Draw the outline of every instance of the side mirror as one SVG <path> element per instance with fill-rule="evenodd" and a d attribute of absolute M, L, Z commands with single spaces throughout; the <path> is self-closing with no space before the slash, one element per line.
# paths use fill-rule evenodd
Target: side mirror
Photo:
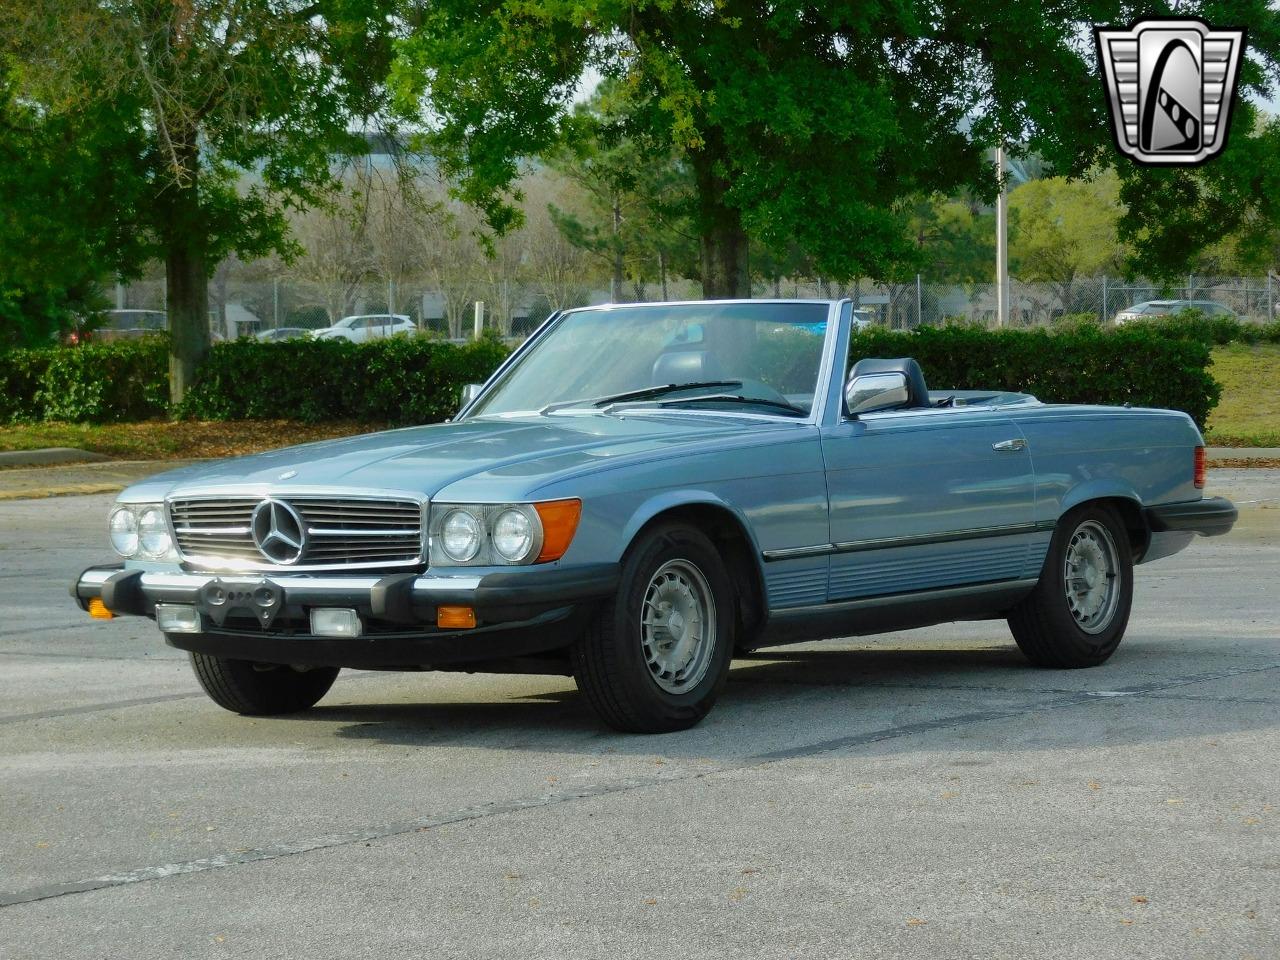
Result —
<path fill-rule="evenodd" d="M 483 384 L 476 384 L 472 383 L 464 386 L 461 392 L 461 403 L 460 410 L 466 407 L 479 395 L 483 388 Z"/>
<path fill-rule="evenodd" d="M 906 375 L 899 372 L 870 373 L 851 378 L 846 387 L 845 396 L 849 414 L 854 417 L 860 414 L 906 406 L 910 399 Z"/>

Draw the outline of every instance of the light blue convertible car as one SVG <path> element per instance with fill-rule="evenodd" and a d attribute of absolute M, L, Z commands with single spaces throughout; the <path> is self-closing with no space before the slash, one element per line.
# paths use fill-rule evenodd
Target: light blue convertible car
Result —
<path fill-rule="evenodd" d="M 189 651 L 196 675 L 213 701 L 240 714 L 274 714 L 308 709 L 327 692 L 341 667 L 570 673 L 605 723 L 628 732 L 671 731 L 697 723 L 715 703 L 735 653 L 780 643 L 864 634 L 962 619 L 1005 619 L 1031 663 L 1060 669 L 1101 664 L 1117 649 L 1129 618 L 1135 564 L 1167 557 L 1200 536 L 1227 533 L 1237 514 L 1228 500 L 1205 498 L 1202 436 L 1185 414 L 1162 410 L 1042 404 L 1024 393 L 930 390 L 912 359 L 849 359 L 852 307 L 848 301 L 711 301 L 588 308 L 555 314 L 480 387 L 469 389 L 455 421 L 296 447 L 162 474 L 125 490 L 109 517 L 110 540 L 124 562 L 85 570 L 71 592 L 90 614 L 152 616 L 171 645 Z"/>

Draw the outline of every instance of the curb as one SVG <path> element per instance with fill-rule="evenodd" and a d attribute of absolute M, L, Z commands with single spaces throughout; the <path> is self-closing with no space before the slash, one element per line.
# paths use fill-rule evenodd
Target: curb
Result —
<path fill-rule="evenodd" d="M 100 484 L 81 484 L 35 489 L 8 491 L 0 490 L 0 501 L 42 499 L 56 497 L 116 493 L 124 489 L 128 485 L 123 483 L 104 483 Z"/>
<path fill-rule="evenodd" d="M 46 466 L 82 463 L 104 462 L 113 459 L 103 454 L 71 448 L 58 447 L 29 450 L 0 452 L 0 468 L 7 467 Z"/>
<path fill-rule="evenodd" d="M 0 470 L 0 501 L 39 499 L 51 497 L 117 493 L 129 486 L 156 474 L 187 466 L 201 461 L 187 459 L 174 460 L 112 460 L 108 462 L 31 466 Z"/>

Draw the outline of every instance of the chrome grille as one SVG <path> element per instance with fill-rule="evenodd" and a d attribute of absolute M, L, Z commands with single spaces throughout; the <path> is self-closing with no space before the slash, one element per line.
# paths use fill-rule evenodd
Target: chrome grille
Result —
<path fill-rule="evenodd" d="M 298 495 L 270 498 L 291 505 L 301 518 L 307 537 L 301 559 L 284 569 L 295 570 L 362 567 L 411 566 L 423 560 L 423 505 L 415 500 Z M 251 526 L 254 509 L 267 498 L 248 496 L 176 499 L 169 502 L 169 514 L 177 545 L 184 560 L 196 566 L 216 568 L 259 569 L 278 567 L 263 555 L 254 540 Z"/>

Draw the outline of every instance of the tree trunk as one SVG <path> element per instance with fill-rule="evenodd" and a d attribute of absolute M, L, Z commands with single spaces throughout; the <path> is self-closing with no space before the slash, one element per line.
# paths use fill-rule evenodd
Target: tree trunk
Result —
<path fill-rule="evenodd" d="M 701 248 L 703 295 L 705 299 L 747 298 L 751 295 L 748 265 L 748 239 L 742 225 L 740 212 L 724 201 L 730 183 L 717 172 L 714 153 L 709 150 L 694 155 L 693 163 L 698 193 L 699 221 Z"/>
<path fill-rule="evenodd" d="M 624 279 L 624 258 L 621 237 L 622 214 L 620 193 L 615 191 L 613 195 L 612 214 L 612 239 L 613 251 L 611 287 L 611 298 L 612 302 L 618 302 L 622 294 Z"/>
<path fill-rule="evenodd" d="M 169 380 L 171 403 L 179 403 L 194 381 L 199 363 L 207 356 L 210 340 L 208 310 L 208 274 L 205 253 L 205 232 L 199 207 L 199 178 L 198 155 L 193 133 L 188 146 L 182 147 L 179 156 L 184 167 L 182 183 L 167 187 L 167 207 L 164 212 L 162 238 L 166 252 L 167 308 L 170 336 Z"/>

